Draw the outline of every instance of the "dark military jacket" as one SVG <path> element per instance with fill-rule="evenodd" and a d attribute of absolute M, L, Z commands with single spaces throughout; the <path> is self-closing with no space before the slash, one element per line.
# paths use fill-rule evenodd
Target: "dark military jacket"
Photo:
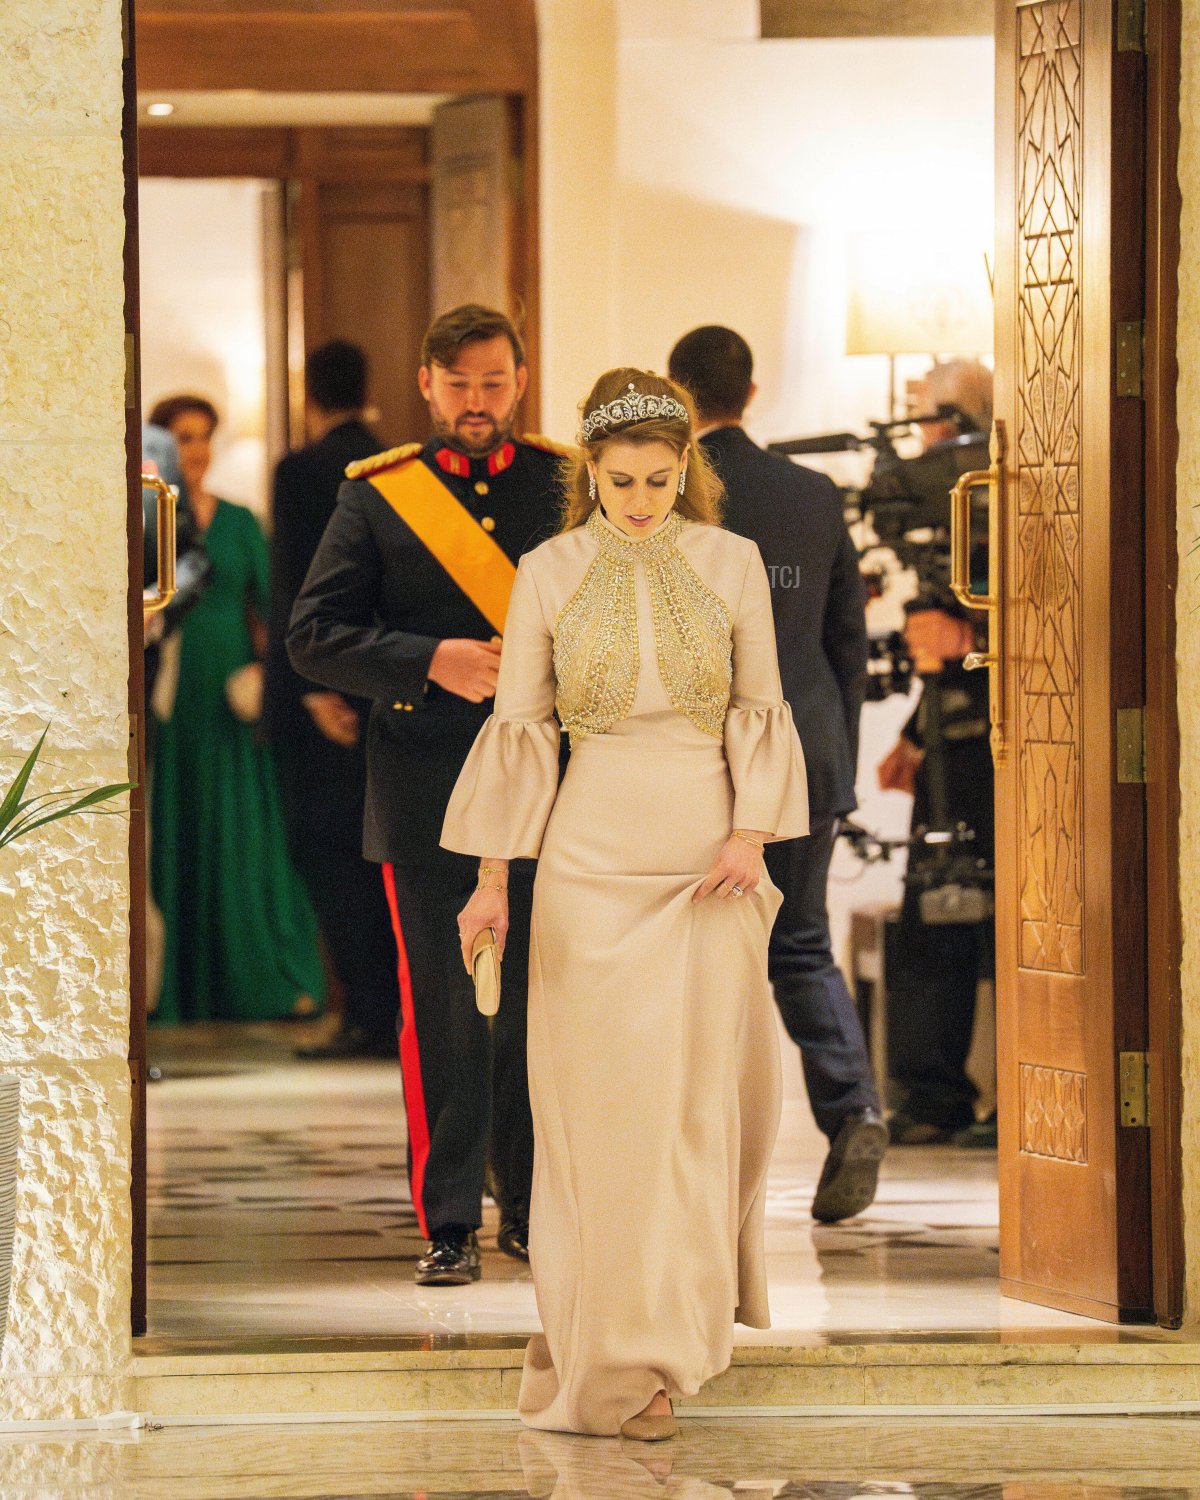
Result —
<path fill-rule="evenodd" d="M 398 463 L 424 463 L 514 561 L 556 532 L 560 513 L 559 450 L 540 438 L 515 440 L 491 458 L 468 460 L 435 438 L 419 449 L 414 445 L 350 467 L 359 473 L 342 485 L 336 506 L 293 609 L 286 642 L 296 672 L 338 692 L 372 701 L 367 737 L 368 786 L 364 819 L 364 856 L 375 861 L 409 865 L 448 864 L 463 859 L 440 848 L 439 839 L 447 802 L 464 760 L 492 707 L 491 699 L 477 705 L 426 680 L 435 647 L 446 638 L 492 639 L 495 630 L 368 478 Z"/>

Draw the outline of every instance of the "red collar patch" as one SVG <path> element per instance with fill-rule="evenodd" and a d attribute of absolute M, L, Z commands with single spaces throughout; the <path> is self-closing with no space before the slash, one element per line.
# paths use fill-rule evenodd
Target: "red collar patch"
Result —
<path fill-rule="evenodd" d="M 509 468 L 514 462 L 516 454 L 516 447 L 514 443 L 508 441 L 501 449 L 488 457 L 487 463 L 488 473 L 493 477 Z"/>
<path fill-rule="evenodd" d="M 434 456 L 437 463 L 442 470 L 457 477 L 470 477 L 472 470 L 472 460 L 446 445 L 437 450 Z M 517 451 L 516 446 L 513 442 L 507 442 L 496 452 L 486 458 L 486 472 L 493 477 L 508 469 L 514 463 Z M 477 460 L 481 465 L 484 460 Z"/>
<path fill-rule="evenodd" d="M 463 455 L 447 447 L 441 447 L 435 454 L 436 461 L 442 470 L 458 477 L 467 477 L 470 472 L 470 461 Z"/>

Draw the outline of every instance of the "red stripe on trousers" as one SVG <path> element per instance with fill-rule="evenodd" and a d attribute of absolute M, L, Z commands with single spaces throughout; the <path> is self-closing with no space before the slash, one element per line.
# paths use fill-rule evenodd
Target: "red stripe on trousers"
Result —
<path fill-rule="evenodd" d="M 422 1236 L 429 1237 L 424 1204 L 424 1183 L 430 1144 L 410 969 L 400 921 L 393 865 L 384 863 L 382 870 L 398 955 L 398 974 L 402 1022 L 399 1040 L 399 1051 L 410 1145 L 411 1165 L 410 1190 Z"/>

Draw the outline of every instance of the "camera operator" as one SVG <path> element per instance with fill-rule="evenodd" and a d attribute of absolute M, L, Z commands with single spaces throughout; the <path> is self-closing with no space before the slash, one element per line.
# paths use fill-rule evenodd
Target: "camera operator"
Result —
<path fill-rule="evenodd" d="M 891 1072 L 905 1096 L 888 1123 L 893 1144 L 937 1144 L 955 1137 L 963 1144 L 994 1144 L 994 1127 L 975 1128 L 974 1102 L 978 1092 L 964 1070 L 973 1032 L 977 983 L 993 971 L 992 919 L 955 921 L 953 911 L 931 907 L 929 897 L 951 883 L 946 842 L 915 842 L 911 849 L 900 920 L 887 955 L 887 985 L 891 1015 Z M 951 596 L 924 590 L 907 607 L 905 640 L 923 684 L 922 698 L 896 745 L 877 768 L 881 788 L 902 790 L 914 796 L 913 832 L 947 833 L 962 824 L 973 832 L 969 857 L 981 870 L 993 867 L 993 775 L 990 751 L 987 672 L 964 670 L 963 657 L 983 644 L 974 618 Z M 920 394 L 922 411 L 948 404 L 970 415 L 978 433 L 987 433 L 991 422 L 991 374 L 981 364 L 954 360 L 934 366 Z M 963 436 L 954 422 L 920 422 L 925 462 L 947 465 L 947 489 L 970 463 L 962 461 Z"/>

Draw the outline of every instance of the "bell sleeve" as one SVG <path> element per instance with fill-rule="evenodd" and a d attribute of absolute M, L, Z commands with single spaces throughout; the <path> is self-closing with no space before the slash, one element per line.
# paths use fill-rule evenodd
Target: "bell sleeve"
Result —
<path fill-rule="evenodd" d="M 448 804 L 440 841 L 446 849 L 481 857 L 536 858 L 558 789 L 561 726 L 554 716 L 555 688 L 552 660 L 552 635 L 526 558 L 519 564 L 507 613 L 493 714 L 485 721 L 464 764 Z"/>
<path fill-rule="evenodd" d="M 758 548 L 752 545 L 733 627 L 732 689 L 724 729 L 725 750 L 734 789 L 734 828 L 759 831 L 776 840 L 804 836 L 809 832 L 807 776 L 802 748 L 789 704 L 783 701 L 768 578 Z"/>

